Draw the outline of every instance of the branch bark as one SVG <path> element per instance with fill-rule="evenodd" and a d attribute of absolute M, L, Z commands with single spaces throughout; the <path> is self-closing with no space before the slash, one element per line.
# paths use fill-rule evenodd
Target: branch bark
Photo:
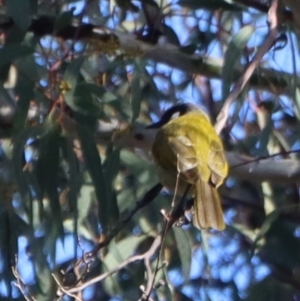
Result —
<path fill-rule="evenodd" d="M 98 28 L 90 24 L 81 24 L 80 27 L 73 25 L 67 26 L 58 32 L 54 31 L 55 18 L 42 16 L 33 20 L 28 30 L 38 37 L 46 35 L 52 35 L 64 39 L 79 39 L 84 40 L 91 45 L 97 51 L 105 52 L 112 47 L 112 50 L 120 50 L 131 56 L 137 56 L 152 60 L 159 63 L 163 63 L 191 74 L 196 74 L 210 78 L 221 79 L 221 73 L 224 60 L 210 57 L 204 58 L 198 55 L 188 55 L 181 51 L 179 47 L 168 43 L 162 43 L 152 44 L 141 41 L 134 33 L 127 33 L 109 30 L 105 28 Z M 294 75 L 286 72 L 282 72 L 262 67 L 255 71 L 251 76 L 248 82 L 249 86 L 258 89 L 269 91 L 277 95 L 284 94 L 289 95 L 289 83 L 295 79 Z M 11 19 L 2 20 L 0 22 L 0 30 L 7 32 L 14 24 Z M 234 79 L 238 79 L 243 73 L 243 68 L 234 70 Z M 300 85 L 300 78 L 297 78 L 297 84 Z"/>

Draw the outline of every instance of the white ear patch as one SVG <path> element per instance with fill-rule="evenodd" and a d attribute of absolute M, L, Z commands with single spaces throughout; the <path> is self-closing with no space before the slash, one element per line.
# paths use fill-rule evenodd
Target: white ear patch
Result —
<path fill-rule="evenodd" d="M 176 112 L 174 112 L 171 116 L 170 120 L 176 119 L 180 116 L 180 112 L 178 111 Z"/>

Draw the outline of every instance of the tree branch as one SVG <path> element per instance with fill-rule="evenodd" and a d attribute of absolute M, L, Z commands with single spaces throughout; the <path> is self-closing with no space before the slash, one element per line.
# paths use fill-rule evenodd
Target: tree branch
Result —
<path fill-rule="evenodd" d="M 152 271 L 150 267 L 150 262 L 153 258 L 156 252 L 161 246 L 165 236 L 175 223 L 183 214 L 182 204 L 183 203 L 179 202 L 176 207 L 172 209 L 167 221 L 165 227 L 154 240 L 151 246 L 147 251 L 140 255 L 135 255 L 130 257 L 120 264 L 115 268 L 84 283 L 70 288 L 63 287 L 58 281 L 54 275 L 55 279 L 59 286 L 60 291 L 63 293 L 73 297 L 75 293 L 79 292 L 89 286 L 93 284 L 101 281 L 119 271 L 127 266 L 132 263 L 144 260 L 146 266 L 148 266 L 147 270 L 147 274 L 148 279 L 146 287 L 140 300 L 147 300 L 153 288 L 153 283 L 155 275 Z M 88 257 L 95 255 L 95 251 L 99 250 L 100 243 L 93 251 L 87 254 Z M 154 188 L 158 189 L 159 186 L 161 190 L 161 186 L 157 185 L 151 189 L 151 192 Z M 135 206 L 135 209 L 141 205 L 142 204 Z M 124 224 L 122 222 L 120 225 Z M 134 210 L 130 211 L 133 212 Z"/>
<path fill-rule="evenodd" d="M 298 160 L 290 159 L 283 159 L 277 160 L 272 158 L 262 159 L 257 159 L 253 160 L 253 158 L 244 156 L 235 152 L 227 152 L 226 154 L 230 167 L 229 175 L 237 178 L 241 180 L 247 180 L 253 182 L 258 182 L 268 181 L 281 184 L 290 184 L 298 182 L 300 178 L 300 165 Z"/>
<path fill-rule="evenodd" d="M 64 39 L 80 39 L 85 41 L 90 44 L 93 50 L 103 52 L 111 52 L 120 50 L 132 56 L 138 56 L 158 62 L 163 63 L 191 74 L 198 74 L 206 77 L 220 79 L 222 78 L 221 74 L 223 63 L 223 59 L 209 58 L 204 58 L 198 55 L 188 55 L 181 51 L 179 47 L 168 43 L 158 44 L 152 44 L 141 41 L 134 33 L 126 33 L 109 30 L 105 28 L 98 28 L 91 24 L 81 24 L 80 27 L 73 25 L 68 25 L 58 32 L 54 31 L 55 18 L 46 16 L 42 16 L 33 20 L 28 30 L 39 37 L 46 35 L 52 35 Z M 286 72 L 281 72 L 266 68 L 261 68 L 249 76 L 248 83 L 251 87 L 258 89 L 266 90 L 278 95 L 281 94 L 289 94 L 289 83 L 294 79 L 294 75 Z M 10 18 L 5 20 L 0 20 L 0 30 L 7 32 L 14 24 Z M 235 80 L 241 76 L 243 69 L 233 70 Z M 298 83 L 300 86 L 300 80 L 298 77 Z"/>

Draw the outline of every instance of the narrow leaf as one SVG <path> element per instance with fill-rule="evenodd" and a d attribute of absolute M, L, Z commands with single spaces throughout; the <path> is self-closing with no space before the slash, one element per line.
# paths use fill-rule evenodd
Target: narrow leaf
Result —
<path fill-rule="evenodd" d="M 68 165 L 68 198 L 70 206 L 71 211 L 76 212 L 77 210 L 77 199 L 79 192 L 80 191 L 83 179 L 82 174 L 79 169 L 79 164 L 74 152 L 73 149 L 72 141 L 71 141 L 67 138 L 62 138 L 60 142 L 60 146 L 62 151 L 62 154 Z"/>
<path fill-rule="evenodd" d="M 39 156 L 36 164 L 36 168 L 34 172 L 42 194 L 48 197 L 51 210 L 51 215 L 53 222 L 51 225 L 50 233 L 47 234 L 48 238 L 51 243 L 49 246 L 51 256 L 53 261 L 55 258 L 55 246 L 56 240 L 60 237 L 63 241 L 64 234 L 61 210 L 58 193 L 58 181 L 59 159 L 59 145 L 60 131 L 56 124 L 49 119 L 47 119 L 44 125 L 44 133 L 39 140 Z"/>
<path fill-rule="evenodd" d="M 209 0 L 211 1 L 203 0 L 196 0 L 198 1 L 192 0 L 181 0 L 177 2 L 178 5 L 192 9 L 202 9 L 215 10 L 219 9 L 228 10 L 239 10 L 239 7 L 235 5 L 230 4 L 226 1 L 220 0 Z"/>
<path fill-rule="evenodd" d="M 273 131 L 273 122 L 271 118 L 269 118 L 266 125 L 262 130 L 260 135 L 258 143 L 259 143 L 258 148 L 253 154 L 257 156 L 262 156 L 267 155 L 267 147 L 270 140 L 271 135 Z"/>
<path fill-rule="evenodd" d="M 19 134 L 14 137 L 14 145 L 12 155 L 13 168 L 14 172 L 14 176 L 17 182 L 21 194 L 24 199 L 27 199 L 30 189 L 29 189 L 27 180 L 26 175 L 23 170 L 25 162 L 24 148 L 26 143 L 30 138 L 34 139 L 43 132 L 43 131 L 42 127 L 35 127 L 37 128 L 32 128 L 26 129 L 18 133 Z"/>
<path fill-rule="evenodd" d="M 177 247 L 179 254 L 182 268 L 183 276 L 186 283 L 189 280 L 191 264 L 192 254 L 191 245 L 188 237 L 185 231 L 178 227 L 173 227 L 173 231 L 175 236 L 176 244 L 177 242 Z"/>
<path fill-rule="evenodd" d="M 18 83 L 16 87 L 16 92 L 19 96 L 19 99 L 16 106 L 16 110 L 13 121 L 13 127 L 15 131 L 19 131 L 25 127 L 26 121 L 27 119 L 30 102 L 33 98 L 34 94 L 34 89 L 35 83 L 25 78 L 21 75 L 19 75 L 19 78 Z"/>
<path fill-rule="evenodd" d="M 7 7 L 8 13 L 21 30 L 26 31 L 30 24 L 31 20 L 31 6 L 29 2 L 31 0 L 21 0 L 23 1 L 15 0 L 7 0 L 5 3 Z"/>
<path fill-rule="evenodd" d="M 13 45 L 7 45 L 4 47 L 0 49 L 0 67 L 4 66 L 11 63 L 15 60 L 22 57 L 26 56 L 33 53 L 33 49 L 30 47 L 23 45 L 11 44 Z"/>
<path fill-rule="evenodd" d="M 295 116 L 296 114 L 298 120 L 300 120 L 300 92 L 299 88 L 296 88 L 295 91 L 295 97 L 294 108 Z"/>
<path fill-rule="evenodd" d="M 85 58 L 86 57 L 82 56 L 72 61 L 67 67 L 63 77 L 62 88 L 65 98 L 66 103 L 70 106 L 73 110 L 78 111 L 79 109 L 75 102 L 74 96 L 76 87 L 82 64 L 83 64 Z"/>
<path fill-rule="evenodd" d="M 280 214 L 280 211 L 276 210 L 266 216 L 265 220 L 258 234 L 257 235 L 255 240 L 252 245 L 251 256 L 253 256 L 258 243 L 264 236 L 269 230 L 274 222 L 277 220 Z"/>
<path fill-rule="evenodd" d="M 132 255 L 133 255 L 138 246 L 149 236 L 142 235 L 144 236 L 131 236 L 124 239 L 119 242 L 112 241 L 112 242 L 109 246 L 109 252 L 106 256 L 105 255 L 104 262 L 108 270 L 114 269 L 117 266 L 122 262 L 127 259 Z"/>
<path fill-rule="evenodd" d="M 62 12 L 60 15 L 59 14 L 55 21 L 54 28 L 54 32 L 57 33 L 58 33 L 66 27 L 72 24 L 73 14 L 75 8 L 74 8 L 69 11 Z"/>
<path fill-rule="evenodd" d="M 119 219 L 119 212 L 116 195 L 114 187 L 114 181 L 119 171 L 120 159 L 120 153 L 119 149 L 110 147 L 108 147 L 107 153 L 106 155 L 106 159 L 104 163 L 104 172 L 107 185 L 107 191 L 108 197 L 110 201 L 108 205 L 109 207 L 109 213 L 110 211 L 112 221 L 115 222 Z"/>
<path fill-rule="evenodd" d="M 254 31 L 254 26 L 245 26 L 234 36 L 229 44 L 225 54 L 224 61 L 224 65 L 222 71 L 222 80 L 223 78 L 222 93 L 223 99 L 225 99 L 229 93 L 231 85 L 234 79 L 233 77 L 234 75 L 233 69 L 240 60 L 241 56 L 246 45 L 252 35 Z"/>
<path fill-rule="evenodd" d="M 140 76 L 139 72 L 135 72 L 131 84 L 131 107 L 132 113 L 131 122 L 134 122 L 138 117 L 140 113 L 141 102 L 142 98 L 141 91 L 140 80 L 141 74 Z"/>
<path fill-rule="evenodd" d="M 91 177 L 95 189 L 98 205 L 98 214 L 103 231 L 106 232 L 108 231 L 110 218 L 109 205 L 110 200 L 108 198 L 105 178 L 102 163 L 95 142 L 94 142 L 92 133 L 85 128 L 86 127 L 80 126 L 78 132 L 81 145 L 86 166 L 89 173 Z"/>

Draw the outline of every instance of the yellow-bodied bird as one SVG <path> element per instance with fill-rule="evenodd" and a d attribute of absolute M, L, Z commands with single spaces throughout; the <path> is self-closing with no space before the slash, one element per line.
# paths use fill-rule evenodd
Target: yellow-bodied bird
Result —
<path fill-rule="evenodd" d="M 191 185 L 191 192 L 194 196 L 193 222 L 194 226 L 200 229 L 214 228 L 220 231 L 225 228 L 222 209 L 219 195 L 217 189 L 222 183 L 228 172 L 228 165 L 225 156 L 221 140 L 217 134 L 208 117 L 203 111 L 196 106 L 190 103 L 175 105 L 166 111 L 158 122 L 150 125 L 146 128 L 158 128 L 152 147 L 152 154 L 157 165 L 160 178 L 163 185 L 167 188 L 175 192 L 179 195 L 183 195 L 190 183 Z M 179 173 L 179 181 L 176 189 L 177 176 Z"/>

